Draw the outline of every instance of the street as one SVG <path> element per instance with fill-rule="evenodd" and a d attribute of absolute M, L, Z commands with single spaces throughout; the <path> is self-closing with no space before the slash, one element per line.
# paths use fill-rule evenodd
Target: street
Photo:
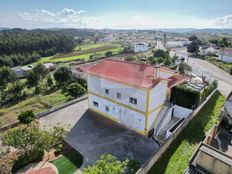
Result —
<path fill-rule="evenodd" d="M 190 66 L 192 66 L 192 72 L 200 76 L 204 75 L 205 76 L 218 80 L 218 88 L 221 93 L 226 96 L 228 96 L 232 89 L 232 76 L 227 73 L 216 66 L 212 64 L 205 60 L 190 57 L 188 62 Z M 175 51 L 178 56 L 187 58 L 188 53 L 187 52 L 185 48 L 176 48 Z"/>

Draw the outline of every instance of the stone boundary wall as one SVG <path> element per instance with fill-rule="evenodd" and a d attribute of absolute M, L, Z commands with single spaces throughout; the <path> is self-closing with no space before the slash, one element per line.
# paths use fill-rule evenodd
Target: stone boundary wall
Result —
<path fill-rule="evenodd" d="M 147 174 L 152 167 L 158 160 L 167 149 L 170 145 L 177 137 L 188 124 L 196 115 L 203 107 L 209 100 L 217 90 L 217 87 L 206 99 L 206 100 L 192 112 L 190 116 L 188 116 L 182 124 L 180 128 L 167 139 L 166 140 L 163 145 L 162 144 L 158 151 L 156 151 L 150 159 L 144 164 L 141 167 L 136 173 L 137 174 Z"/>
<path fill-rule="evenodd" d="M 80 97 L 69 101 L 53 107 L 47 110 L 41 112 L 36 115 L 36 119 L 39 119 L 53 112 L 57 111 L 66 107 L 74 104 L 84 100 L 88 98 L 88 96 L 86 95 L 81 97 Z M 4 131 L 17 126 L 20 124 L 20 121 L 15 121 L 15 122 L 5 126 L 1 128 L 0 127 L 0 132 L 3 131 Z"/>

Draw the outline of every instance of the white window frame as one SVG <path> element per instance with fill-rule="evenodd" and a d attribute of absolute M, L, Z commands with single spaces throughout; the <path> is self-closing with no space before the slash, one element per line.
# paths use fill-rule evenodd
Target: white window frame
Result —
<path fill-rule="evenodd" d="M 108 90 L 110 89 L 105 89 L 105 94 L 107 94 L 108 95 L 110 91 Z"/>
<path fill-rule="evenodd" d="M 121 99 L 121 93 L 117 93 L 117 98 L 120 99 Z"/>
<path fill-rule="evenodd" d="M 95 107 L 99 107 L 99 103 L 95 101 L 93 101 L 93 106 Z"/>

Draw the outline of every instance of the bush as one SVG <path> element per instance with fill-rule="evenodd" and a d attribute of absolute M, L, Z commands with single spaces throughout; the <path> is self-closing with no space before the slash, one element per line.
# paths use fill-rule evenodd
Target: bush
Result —
<path fill-rule="evenodd" d="M 133 56 L 129 56 L 131 57 L 127 57 L 126 56 L 125 61 L 133 61 L 137 59 Z"/>
<path fill-rule="evenodd" d="M 64 91 L 66 91 L 66 94 L 71 96 L 74 97 L 79 97 L 85 94 L 86 93 L 86 89 L 81 86 L 80 84 L 76 83 L 72 83 L 68 85 Z"/>
<path fill-rule="evenodd" d="M 62 66 L 64 67 L 60 67 L 54 74 L 54 77 L 58 84 L 62 84 L 67 83 L 70 79 L 72 75 L 72 73 L 70 69 L 71 68 L 66 67 Z"/>
<path fill-rule="evenodd" d="M 34 155 L 29 155 L 26 153 L 22 155 L 15 161 L 14 162 L 12 169 L 12 172 L 15 172 L 20 169 L 24 167 L 33 162 L 38 162 L 42 160 L 44 153 L 44 151 L 40 150 L 36 150 L 38 151 L 34 151 L 36 152 L 32 154 Z"/>
<path fill-rule="evenodd" d="M 32 110 L 28 110 L 28 111 L 21 112 L 18 117 L 18 118 L 20 121 L 21 122 L 27 124 L 28 124 L 34 120 L 35 118 L 35 116 Z"/>
<path fill-rule="evenodd" d="M 128 169 L 127 173 L 130 174 L 135 174 L 141 166 L 141 163 L 139 161 L 135 160 L 130 160 L 127 165 L 127 171 Z"/>
<path fill-rule="evenodd" d="M 113 55 L 112 51 L 108 51 L 104 54 L 106 54 L 106 57 L 111 57 Z"/>
<path fill-rule="evenodd" d="M 172 89 L 170 101 L 180 106 L 181 106 L 192 109 L 194 107 L 198 106 L 200 102 L 200 92 L 196 90 L 194 90 L 190 88 L 188 88 L 184 85 L 181 85 L 177 86 Z"/>
<path fill-rule="evenodd" d="M 218 85 L 216 80 L 215 80 L 205 88 L 201 94 L 201 101 L 204 101 L 207 97 L 208 96 L 212 93 L 213 90 L 217 88 L 217 84 Z"/>

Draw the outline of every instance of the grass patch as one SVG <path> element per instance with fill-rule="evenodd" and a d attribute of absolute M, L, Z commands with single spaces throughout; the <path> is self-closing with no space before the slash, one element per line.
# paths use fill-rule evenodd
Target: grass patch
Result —
<path fill-rule="evenodd" d="M 227 63 L 220 61 L 215 58 L 211 57 L 210 56 L 207 60 L 211 63 L 215 65 L 228 73 L 230 73 L 232 68 L 232 63 Z"/>
<path fill-rule="evenodd" d="M 81 165 L 83 161 L 83 158 L 81 154 L 73 149 L 66 154 L 53 161 L 51 161 L 57 168 L 59 172 L 59 174 L 71 174 L 75 172 Z"/>
<path fill-rule="evenodd" d="M 190 158 L 200 142 L 204 140 L 205 134 L 213 125 L 219 121 L 219 115 L 225 101 L 225 97 L 218 92 L 216 92 L 212 97 L 205 105 L 188 125 L 179 135 L 172 143 L 166 151 L 157 162 L 151 169 L 148 174 L 153 174 L 157 173 L 162 174 L 181 174 L 184 172 L 188 165 Z"/>
<path fill-rule="evenodd" d="M 77 60 L 82 59 L 87 61 L 89 59 L 90 55 L 97 55 L 97 57 L 104 57 L 106 52 L 109 51 L 110 51 L 114 54 L 119 54 L 122 50 L 122 49 L 121 45 L 117 44 L 107 43 L 102 43 L 98 44 L 91 44 L 82 46 L 78 46 L 78 47 L 74 49 L 77 50 L 69 53 L 62 54 L 58 54 L 54 56 L 46 57 L 40 59 L 39 62 L 42 63 L 51 62 L 55 63 L 64 62 L 68 62 Z M 78 48 L 82 48 L 81 49 L 80 51 L 76 51 L 80 49 Z"/>
<path fill-rule="evenodd" d="M 0 125 L 1 127 L 7 124 L 13 123 L 13 122 L 17 121 L 17 118 L 20 113 L 21 112 L 27 110 L 34 110 L 32 111 L 36 114 L 47 109 L 51 107 L 62 103 L 70 99 L 68 98 L 70 97 L 65 96 L 60 92 L 62 91 L 57 91 L 47 95 L 41 96 L 37 96 L 30 98 L 11 106 L 5 106 L 0 109 Z"/>

